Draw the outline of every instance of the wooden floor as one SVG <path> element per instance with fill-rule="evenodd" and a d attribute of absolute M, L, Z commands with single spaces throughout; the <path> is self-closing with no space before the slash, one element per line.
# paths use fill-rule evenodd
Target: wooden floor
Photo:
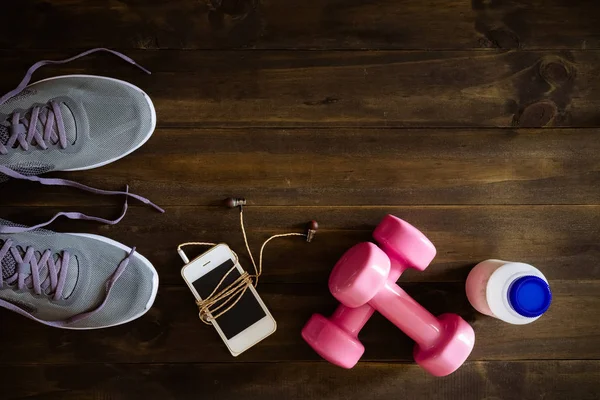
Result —
<path fill-rule="evenodd" d="M 141 319 L 121 327 L 94 332 L 72 332 L 48 328 L 0 309 L 0 399 L 130 400 L 141 399 L 600 399 L 600 6 L 597 1 L 535 0 L 110 0 L 26 0 L 3 5 L 0 26 L 0 94 L 15 87 L 29 66 L 40 59 L 62 59 L 94 46 L 121 50 L 154 73 L 149 76 L 109 55 L 95 55 L 70 64 L 42 69 L 33 78 L 79 73 L 98 74 L 126 80 L 144 89 L 156 104 L 159 124 L 151 141 L 134 154 L 109 166 L 87 172 L 54 174 L 108 190 L 125 186 L 165 207 L 164 216 L 137 204 L 118 227 L 60 221 L 54 230 L 98 233 L 136 247 L 159 269 L 161 285 L 155 306 Z M 430 377 L 412 361 L 412 342 L 381 316 L 375 316 L 359 337 L 367 348 L 363 359 L 353 370 L 342 370 L 321 360 L 300 338 L 300 329 L 313 312 L 331 313 L 336 304 L 327 289 L 327 277 L 338 257 L 356 242 L 369 240 L 371 231 L 387 212 L 406 219 L 428 234 L 439 253 L 427 272 L 407 272 L 399 283 L 433 313 L 457 312 L 474 325 L 477 345 L 465 366 L 446 378 Z M 191 240 L 226 241 L 241 254 L 244 250 L 236 213 L 217 204 L 231 194 L 249 198 L 246 216 L 253 248 L 272 234 L 301 229 L 310 218 L 318 220 L 322 228 L 313 244 L 286 238 L 268 252 L 260 292 L 279 323 L 278 333 L 237 359 L 232 358 L 213 329 L 200 323 L 194 303 L 179 274 L 181 263 L 174 249 L 181 242 Z M 539 267 L 550 280 L 555 298 L 549 312 L 533 324 L 516 327 L 476 313 L 465 300 L 464 281 L 471 267 L 488 257 L 527 262 Z M 76 210 L 116 217 L 120 200 L 12 182 L 1 185 L 1 217 L 24 223 L 38 222 L 59 210 Z"/>

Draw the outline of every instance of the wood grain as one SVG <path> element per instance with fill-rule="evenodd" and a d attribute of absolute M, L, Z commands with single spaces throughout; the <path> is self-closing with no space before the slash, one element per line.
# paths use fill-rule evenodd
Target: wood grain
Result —
<path fill-rule="evenodd" d="M 21 363 L 88 363 L 171 362 L 176 363 L 199 362 L 233 362 L 231 356 L 214 330 L 199 321 L 191 292 L 186 287 L 162 285 L 155 306 L 141 319 L 123 326 L 104 330 L 83 332 L 60 330 L 43 326 L 2 309 L 3 325 L 12 328 L 0 330 L 0 340 L 3 344 L 2 363 L 17 360 Z M 463 283 L 402 283 L 402 287 L 426 308 L 436 315 L 446 312 L 457 312 L 471 323 L 476 332 L 476 345 L 469 360 L 528 360 L 581 359 L 592 360 L 600 358 L 600 336 L 597 331 L 597 311 L 600 307 L 600 298 L 597 294 L 600 289 L 598 282 L 574 282 L 552 281 L 553 303 L 548 313 L 533 324 L 521 326 L 511 325 L 477 313 L 467 302 Z M 237 362 L 312 361 L 320 359 L 301 338 L 300 333 L 303 326 L 313 313 L 331 314 L 337 304 L 328 291 L 326 281 L 316 285 L 262 284 L 258 290 L 278 322 L 278 329 L 275 334 L 235 360 Z M 365 347 L 364 361 L 411 361 L 414 342 L 377 313 L 361 333 L 359 338 Z"/>
<path fill-rule="evenodd" d="M 64 59 L 92 46 L 120 49 L 153 72 L 150 76 L 108 55 L 95 55 L 66 65 L 49 67 L 35 73 L 34 80 L 65 74 L 99 74 L 129 81 L 149 93 L 157 109 L 159 126 L 150 142 L 128 158 L 94 171 L 51 174 L 109 190 L 126 186 L 167 208 L 164 215 L 134 203 L 123 223 L 113 227 L 59 220 L 52 229 L 96 233 L 136 247 L 157 267 L 161 280 L 157 301 L 145 316 L 127 325 L 99 331 L 74 332 L 46 327 L 3 309 L 0 313 L 0 398 L 5 399 L 85 400 L 188 399 L 363 399 L 367 398 L 446 399 L 598 399 L 600 376 L 600 280 L 600 142 L 596 138 L 600 122 L 600 4 L 591 0 L 428 0 L 171 0 L 29 0 L 3 5 L 0 27 L 0 94 L 15 87 L 31 64 L 42 59 Z M 387 213 L 398 215 L 421 229 L 436 245 L 439 253 L 426 272 L 407 271 L 400 279 L 401 287 L 433 313 L 457 312 L 476 329 L 476 347 L 465 365 L 447 378 L 431 378 L 412 361 L 413 342 L 377 313 L 359 336 L 367 351 L 354 370 L 342 370 L 321 360 L 300 337 L 300 329 L 315 311 L 329 316 L 337 305 L 326 285 L 333 264 L 352 245 L 369 239 L 377 222 Z M 278 332 L 234 360 L 212 328 L 200 323 L 190 292 L 182 282 L 175 246 L 187 240 L 224 241 L 237 250 L 247 268 L 237 212 L 219 207 L 221 199 L 234 195 L 250 199 L 245 215 L 253 249 L 271 234 L 303 230 L 307 221 L 317 219 L 322 227 L 312 245 L 297 238 L 283 239 L 267 248 L 264 275 L 258 290 L 278 322 Z M 548 276 L 554 301 L 546 314 L 532 325 L 514 326 L 477 313 L 467 302 L 463 282 L 475 263 L 491 257 L 533 263 Z M 63 188 L 44 188 L 18 181 L 0 184 L 0 217 L 32 225 L 60 211 L 73 210 L 115 218 L 123 199 L 94 196 Z M 188 249 L 192 258 L 203 250 Z"/>
<path fill-rule="evenodd" d="M 425 3 L 418 0 L 341 1 L 337 0 L 177 0 L 170 1 L 150 0 L 142 2 L 89 0 L 85 1 L 37 0 L 11 4 L 2 10 L 6 18 L 0 28 L 0 48 L 30 48 L 66 48 L 111 47 L 149 49 L 211 49 L 236 47 L 268 49 L 420 49 L 555 48 L 584 49 L 600 48 L 600 36 L 597 24 L 598 4 L 592 0 L 579 0 L 575 4 L 559 0 L 498 0 L 488 1 L 432 0 Z M 44 36 L 41 32 L 53 32 Z"/>
<path fill-rule="evenodd" d="M 263 241 L 273 234 L 293 231 L 302 232 L 308 221 L 314 219 L 320 222 L 319 234 L 310 245 L 298 238 L 279 239 L 266 249 L 264 283 L 308 283 L 325 284 L 332 267 L 342 254 L 357 242 L 372 240 L 371 233 L 379 221 L 389 212 L 410 222 L 424 232 L 437 247 L 438 253 L 431 266 L 425 272 L 407 271 L 401 280 L 413 282 L 464 282 L 471 268 L 484 259 L 499 258 L 511 261 L 526 261 L 541 268 L 550 280 L 595 280 L 600 271 L 597 261 L 600 254 L 600 206 L 515 206 L 388 207 L 246 207 L 245 217 L 249 238 L 255 252 Z M 180 273 L 181 261 L 175 251 L 178 244 L 190 241 L 226 242 L 239 253 L 246 268 L 252 268 L 245 251 L 239 224 L 238 212 L 221 207 L 191 207 L 169 208 L 163 216 L 150 209 L 134 207 L 121 224 L 111 227 L 90 223 L 61 221 L 55 225 L 56 230 L 89 232 L 106 236 L 132 246 L 151 260 L 160 273 L 162 284 L 182 284 Z M 12 221 L 32 224 L 47 219 L 60 208 L 3 208 L 2 215 Z M 106 208 L 75 208 L 90 214 L 113 217 L 120 207 Z M 188 252 L 193 258 L 207 250 L 190 248 Z M 298 260 L 291 265 L 288 260 Z"/>
<path fill-rule="evenodd" d="M 504 130 L 406 129 L 172 129 L 157 129 L 151 141 L 135 153 L 120 161 L 99 169 L 60 175 L 92 186 L 115 190 L 130 184 L 133 191 L 141 194 L 164 206 L 189 205 L 210 205 L 230 195 L 242 195 L 255 205 L 322 205 L 479 204 L 598 204 L 600 197 L 600 142 L 595 140 L 597 129 L 508 129 Z M 35 184 L 11 183 L 3 196 L 2 205 L 43 205 L 114 204 L 121 199 L 94 196 L 63 188 L 42 188 Z M 22 197 L 23 190 L 34 190 L 38 195 Z"/>
<path fill-rule="evenodd" d="M 344 370 L 324 363 L 254 364 L 123 364 L 36 366 L 21 365 L 8 367 L 0 366 L 0 374 L 13 384 L 11 394 L 5 400 L 32 398 L 44 400 L 95 400 L 100 399 L 123 400 L 145 400 L 152 397 L 168 400 L 205 399 L 226 400 L 243 398 L 249 400 L 291 398 L 325 398 L 335 400 L 374 398 L 441 398 L 450 400 L 511 399 L 518 393 L 521 400 L 575 398 L 579 400 L 597 400 L 596 390 L 600 367 L 597 361 L 553 361 L 549 362 L 469 362 L 452 375 L 442 378 L 429 377 L 417 366 L 410 364 L 393 364 L 363 363 L 351 370 Z"/>
<path fill-rule="evenodd" d="M 159 126 L 167 127 L 363 127 L 600 127 L 600 82 L 597 78 L 600 68 L 600 51 L 511 51 L 507 52 L 433 51 L 285 52 L 133 51 L 128 54 L 154 72 L 150 76 L 111 56 L 99 55 L 61 67 L 50 67 L 35 75 L 41 77 L 73 73 L 96 73 L 131 81 L 149 93 L 158 109 Z M 20 81 L 27 67 L 35 61 L 44 58 L 64 58 L 73 53 L 35 52 L 1 52 L 5 60 L 0 66 L 4 82 L 15 82 L 4 89 L 8 91 Z"/>

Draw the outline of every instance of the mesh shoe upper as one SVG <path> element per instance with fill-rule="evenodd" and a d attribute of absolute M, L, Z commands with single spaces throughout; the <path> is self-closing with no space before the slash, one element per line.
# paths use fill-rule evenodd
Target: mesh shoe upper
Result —
<path fill-rule="evenodd" d="M 66 272 L 64 287 L 59 300 L 54 300 L 49 285 L 49 266 L 40 267 L 39 278 L 42 287 L 46 286 L 42 295 L 36 295 L 31 287 L 30 266 L 19 265 L 9 251 L 0 261 L 2 267 L 2 285 L 0 289 L 0 307 L 2 300 L 25 311 L 29 316 L 52 325 L 75 329 L 93 329 L 117 325 L 139 317 L 150 307 L 157 290 L 158 278 L 156 272 L 146 259 L 136 253 L 129 258 L 129 262 L 117 279 L 107 297 L 106 292 L 107 284 L 114 276 L 116 270 L 129 253 L 126 247 L 104 238 L 55 233 L 45 230 L 38 230 L 18 234 L 0 235 L 0 249 L 9 239 L 12 243 L 12 247 L 22 255 L 30 248 L 35 249 L 36 261 L 47 250 L 52 254 L 53 260 L 60 262 L 66 251 L 69 260 Z M 106 302 L 101 309 L 82 319 L 63 325 L 56 325 L 57 321 L 66 321 L 78 315 L 96 309 L 106 298 Z M 24 290 L 16 288 L 19 272 L 29 284 Z M 0 224 L 6 224 L 6 221 L 0 220 Z"/>
<path fill-rule="evenodd" d="M 39 171 L 68 170 L 87 169 L 102 165 L 123 157 L 142 145 L 153 132 L 155 124 L 154 108 L 148 96 L 140 89 L 128 83 L 111 78 L 83 75 L 61 76 L 34 83 L 19 95 L 0 105 L 0 143 L 6 143 L 12 130 L 19 129 L 25 132 L 27 127 L 13 125 L 11 117 L 16 111 L 23 117 L 29 116 L 32 108 L 46 105 L 51 101 L 58 103 L 68 145 L 64 148 L 53 142 L 44 150 L 33 144 L 28 152 L 17 144 L 8 149 L 8 154 L 0 155 L 0 164 L 27 175 L 23 169 L 35 167 Z"/>

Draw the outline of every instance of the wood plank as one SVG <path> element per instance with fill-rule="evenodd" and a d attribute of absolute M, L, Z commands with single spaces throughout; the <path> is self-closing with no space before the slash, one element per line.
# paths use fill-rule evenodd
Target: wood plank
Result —
<path fill-rule="evenodd" d="M 128 80 L 146 90 L 155 101 L 160 126 L 211 127 L 268 126 L 279 127 L 503 127 L 600 127 L 600 82 L 597 78 L 600 64 L 600 51 L 459 52 L 455 51 L 410 52 L 400 51 L 376 52 L 287 52 L 133 51 L 128 54 L 155 73 L 147 75 L 107 55 L 97 56 L 65 66 L 46 69 L 35 76 L 44 77 L 67 73 L 97 73 Z M 0 67 L 6 91 L 17 85 L 28 66 L 37 59 L 66 57 L 68 53 L 30 52 L 4 52 L 0 53 L 4 60 Z"/>
<path fill-rule="evenodd" d="M 16 365 L 0 366 L 0 373 L 10 384 L 4 390 L 5 400 L 28 398 L 47 400 L 84 400 L 111 399 L 115 400 L 178 399 L 238 399 L 243 392 L 243 399 L 309 399 L 324 398 L 335 400 L 374 398 L 441 398 L 450 400 L 511 399 L 557 399 L 572 398 L 580 400 L 597 400 L 600 365 L 599 361 L 568 361 L 526 362 L 470 362 L 448 377 L 438 378 L 427 375 L 416 365 L 363 363 L 351 370 L 345 370 L 322 363 L 261 364 L 97 364 L 45 366 L 31 365 Z"/>
<path fill-rule="evenodd" d="M 158 129 L 151 141 L 131 156 L 105 167 L 94 170 L 60 175 L 96 187 L 115 189 L 130 184 L 134 192 L 141 193 L 162 205 L 209 205 L 234 193 L 243 194 L 255 205 L 341 205 L 458 204 L 597 204 L 600 197 L 600 141 L 595 140 L 597 129 L 537 129 L 439 130 L 361 129 L 310 130 L 304 129 L 166 129 Z M 115 199 L 85 194 L 63 188 L 40 188 L 30 184 L 7 184 L 1 205 L 37 205 L 114 204 Z M 23 191 L 34 189 L 40 194 L 23 198 Z"/>
<path fill-rule="evenodd" d="M 589 280 L 598 278 L 599 269 L 597 261 L 600 254 L 600 207 L 596 206 L 444 207 L 246 207 L 245 218 L 251 245 L 256 252 L 263 241 L 273 234 L 293 231 L 302 232 L 307 222 L 314 219 L 320 222 L 320 228 L 315 240 L 309 245 L 299 238 L 280 239 L 267 247 L 265 255 L 264 283 L 325 283 L 334 264 L 344 252 L 356 243 L 372 240 L 371 233 L 380 220 L 388 213 L 396 215 L 410 222 L 423 231 L 437 247 L 438 253 L 431 266 L 423 274 L 408 270 L 401 280 L 408 282 L 463 282 L 474 265 L 484 259 L 493 258 L 528 262 L 540 268 L 551 280 Z M 178 244 L 190 241 L 226 242 L 239 254 L 246 268 L 251 268 L 242 239 L 237 211 L 219 207 L 191 207 L 169 208 L 163 216 L 149 209 L 134 207 L 122 223 L 112 227 L 89 223 L 63 220 L 53 225 L 53 230 L 90 232 L 105 236 L 132 246 L 151 260 L 161 275 L 161 282 L 168 284 L 182 284 L 180 273 L 181 261 L 175 251 Z M 2 217 L 13 221 L 32 224 L 48 219 L 58 208 L 24 208 L 2 207 Z M 118 209 L 89 207 L 76 209 L 95 215 L 113 217 Z M 204 252 L 204 248 L 189 248 L 188 253 L 193 257 Z M 298 260 L 298 264 L 290 264 L 288 260 Z"/>
<path fill-rule="evenodd" d="M 336 0 L 218 0 L 202 1 L 188 0 L 129 2 L 37 0 L 12 4 L 2 10 L 6 20 L 0 27 L 0 48 L 86 48 L 90 47 L 206 49 L 237 47 L 272 49 L 416 49 L 559 48 L 583 49 L 600 48 L 600 36 L 597 25 L 598 5 L 594 0 L 580 0 L 575 4 L 559 0 L 462 1 L 456 0 L 431 0 L 425 3 L 418 0 L 395 1 L 391 0 L 341 2 Z"/>
<path fill-rule="evenodd" d="M 0 340 L 3 344 L 0 363 L 63 363 L 70 364 L 116 362 L 178 362 L 233 362 L 232 358 L 213 328 L 202 324 L 198 319 L 193 297 L 186 287 L 162 285 L 155 306 L 141 319 L 123 326 L 98 331 L 76 332 L 46 327 L 4 310 L 0 310 L 3 325 L 11 329 L 0 329 Z M 522 326 L 511 325 L 477 313 L 467 302 L 462 283 L 420 283 L 402 284 L 403 288 L 425 307 L 436 315 L 446 312 L 457 312 L 472 324 L 476 333 L 476 345 L 469 359 L 473 361 L 498 360 L 598 359 L 600 355 L 600 336 L 597 329 L 597 315 L 600 308 L 600 282 L 575 282 L 551 281 L 553 292 L 553 303 L 549 311 L 535 323 Z M 259 292 L 278 322 L 278 332 L 235 360 L 237 362 L 312 361 L 320 359 L 300 337 L 301 328 L 314 312 L 330 315 L 337 304 L 327 290 L 326 282 L 317 285 L 265 284 L 259 285 Z M 377 313 L 361 333 L 360 338 L 366 349 L 363 361 L 412 361 L 413 341 Z"/>

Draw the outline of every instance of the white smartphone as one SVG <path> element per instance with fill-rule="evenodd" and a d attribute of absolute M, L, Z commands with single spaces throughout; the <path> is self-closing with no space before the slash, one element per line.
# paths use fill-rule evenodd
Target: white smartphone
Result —
<path fill-rule="evenodd" d="M 237 356 L 275 332 L 277 327 L 276 322 L 253 286 L 249 287 L 234 307 L 212 322 L 213 325 L 233 356 Z M 223 288 L 232 283 L 242 275 L 244 271 L 236 260 L 236 256 L 226 244 L 219 244 L 185 265 L 182 270 L 183 278 L 197 300 L 201 300 L 209 296 L 225 275 L 235 264 L 235 269 L 230 273 L 221 286 Z"/>

